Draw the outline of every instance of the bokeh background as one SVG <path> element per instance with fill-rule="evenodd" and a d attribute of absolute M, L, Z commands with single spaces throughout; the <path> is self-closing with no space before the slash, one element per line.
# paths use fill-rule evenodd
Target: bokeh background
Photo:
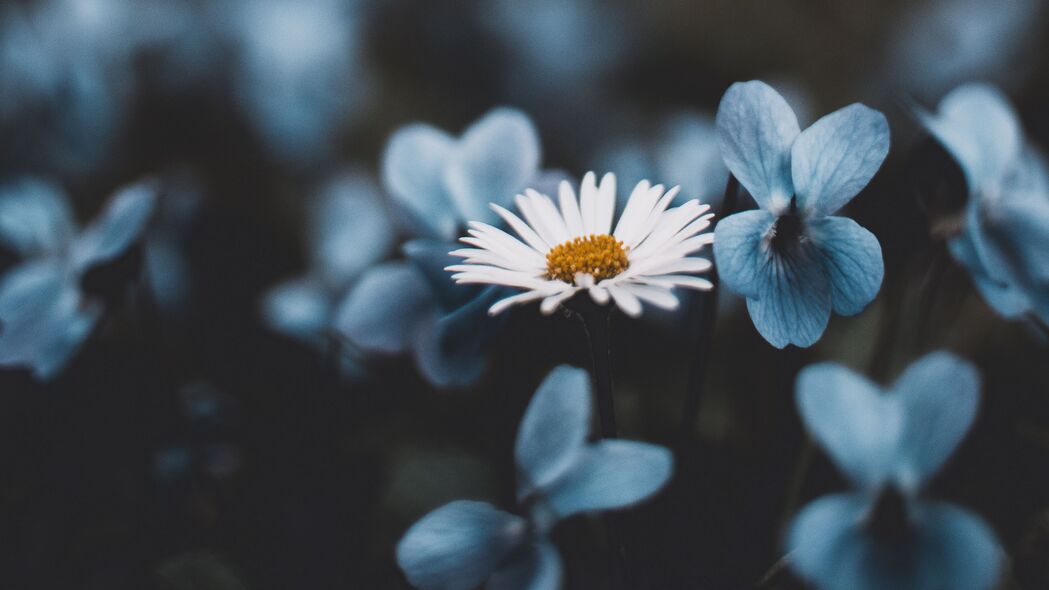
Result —
<path fill-rule="evenodd" d="M 913 106 L 929 107 L 964 80 L 990 81 L 1011 96 L 1032 142 L 1049 147 L 1049 7 L 1042 0 L 777 0 L 451 0 L 14 0 L 0 5 L 0 191 L 17 190 L 31 177 L 61 188 L 81 220 L 91 219 L 116 188 L 146 177 L 160 183 L 160 209 L 135 257 L 131 278 L 88 341 L 55 379 L 43 382 L 17 367 L 0 370 L 0 582 L 7 588 L 144 589 L 408 588 L 393 560 L 393 545 L 412 521 L 448 500 L 474 497 L 513 507 L 513 434 L 528 399 L 548 369 L 562 362 L 588 366 L 580 325 L 560 315 L 540 317 L 534 308 L 516 309 L 492 347 L 492 362 L 476 387 L 439 390 L 422 378 L 409 356 L 370 356 L 344 371 L 341 346 L 318 346 L 287 335 L 264 302 L 274 287 L 311 269 L 317 204 L 328 191 L 368 192 L 392 211 L 378 174 L 388 136 L 407 122 L 425 121 L 456 134 L 493 107 L 511 105 L 533 117 L 543 145 L 542 165 L 578 178 L 587 170 L 615 171 L 623 188 L 642 177 L 683 185 L 683 193 L 719 205 L 725 178 L 711 120 L 721 94 L 734 81 L 761 78 L 784 94 L 805 123 L 859 100 L 887 113 L 894 138 L 888 161 L 848 211 L 883 243 L 887 274 L 879 298 L 859 317 L 834 317 L 824 338 L 812 349 L 775 351 L 756 334 L 740 302 L 728 294 L 691 297 L 682 311 L 613 324 L 616 398 L 622 435 L 669 445 L 677 452 L 677 476 L 659 497 L 623 518 L 639 588 L 800 588 L 779 562 L 781 528 L 799 505 L 844 483 L 821 453 L 808 453 L 793 405 L 793 375 L 808 362 L 834 359 L 886 383 L 924 351 L 945 347 L 975 361 L 985 378 L 982 412 L 974 431 L 931 489 L 987 518 L 1011 556 L 1004 588 L 1049 588 L 1049 340 L 1033 324 L 1000 319 L 983 302 L 943 245 L 966 197 L 961 172 L 915 123 Z M 555 535 L 567 563 L 567 588 L 607 587 L 602 530 L 584 517 L 564 524 Z M 373 237 L 395 259 L 406 229 L 396 221 Z M 713 334 L 699 330 L 702 316 L 718 301 Z M 698 413 L 683 412 L 689 391 L 703 390 Z M 5 251 L 1 269 L 17 261 Z"/>

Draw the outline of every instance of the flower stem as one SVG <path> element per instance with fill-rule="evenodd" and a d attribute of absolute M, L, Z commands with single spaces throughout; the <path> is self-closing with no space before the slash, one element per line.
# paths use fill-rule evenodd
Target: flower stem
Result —
<path fill-rule="evenodd" d="M 586 337 L 591 358 L 592 374 L 598 406 L 602 438 L 615 438 L 617 433 L 612 384 L 610 312 L 608 307 L 596 304 L 583 294 L 573 300 L 572 309 L 581 320 Z"/>
<path fill-rule="evenodd" d="M 696 326 L 695 360 L 691 370 L 679 428 L 679 440 L 681 445 L 686 444 L 693 430 L 703 397 L 706 371 L 709 364 L 710 345 L 712 341 L 712 335 L 717 313 L 718 279 L 716 268 L 712 268 L 709 278 L 716 288 L 699 296 L 699 305 L 692 306 L 694 319 L 688 323 Z M 724 196 L 718 217 L 719 221 L 730 214 L 735 210 L 739 186 L 738 180 L 730 173 L 726 186 Z"/>

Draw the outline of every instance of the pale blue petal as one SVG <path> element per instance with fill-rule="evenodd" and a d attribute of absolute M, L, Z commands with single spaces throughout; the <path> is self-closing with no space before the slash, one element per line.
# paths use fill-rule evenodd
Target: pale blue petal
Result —
<path fill-rule="evenodd" d="M 387 191 L 409 214 L 415 223 L 426 230 L 431 236 L 447 240 L 453 240 L 461 220 L 445 188 L 444 178 L 445 168 L 456 144 L 454 139 L 443 131 L 428 125 L 416 123 L 403 127 L 394 133 L 387 144 L 382 160 L 382 181 Z"/>
<path fill-rule="evenodd" d="M 673 470 L 673 456 L 667 448 L 650 444 L 620 440 L 603 440 L 586 447 L 566 473 L 547 489 L 546 500 L 550 509 L 562 519 L 577 513 L 622 508 L 641 502 L 659 491 L 669 479 Z"/>
<path fill-rule="evenodd" d="M 47 259 L 22 264 L 8 271 L 0 281 L 0 365 L 28 367 L 38 379 L 49 379 L 60 371 L 90 334 L 100 314 L 100 310 L 95 306 L 83 305 L 75 276 L 69 273 L 58 260 Z"/>
<path fill-rule="evenodd" d="M 823 263 L 830 280 L 833 308 L 836 313 L 847 316 L 858 314 L 875 298 L 881 286 L 884 274 L 884 265 L 880 243 L 874 235 L 851 219 L 842 217 L 826 217 L 809 221 L 807 233 L 822 257 Z"/>
<path fill-rule="evenodd" d="M 1003 553 L 992 530 L 979 518 L 960 507 L 945 503 L 923 503 L 915 508 L 915 519 L 922 531 L 921 540 L 915 559 L 921 566 L 922 573 L 919 578 L 927 582 L 922 588 L 961 590 L 989 590 L 995 587 L 1000 578 L 1003 561 Z"/>
<path fill-rule="evenodd" d="M 805 506 L 795 518 L 789 527 L 785 543 L 792 569 L 802 578 L 820 590 L 902 590 L 899 586 L 891 585 L 890 570 L 877 571 L 878 554 L 870 540 L 862 534 L 861 523 L 870 506 L 870 498 L 862 494 L 842 494 L 822 497 Z"/>
<path fill-rule="evenodd" d="M 171 231 L 156 231 L 146 238 L 144 253 L 144 278 L 148 283 L 151 294 L 159 308 L 166 313 L 177 313 L 183 311 L 190 296 L 191 286 L 191 272 L 179 245 L 177 236 Z"/>
<path fill-rule="evenodd" d="M 559 590 L 561 586 L 563 568 L 558 550 L 551 542 L 544 540 L 534 542 L 527 550 L 514 558 L 491 577 L 485 587 L 486 590 Z"/>
<path fill-rule="evenodd" d="M 998 89 L 985 84 L 971 83 L 960 86 L 948 94 L 941 102 L 937 113 L 933 115 L 920 113 L 923 122 L 936 139 L 943 145 L 959 164 L 969 185 L 970 193 L 992 188 L 1000 181 L 1022 149 L 1022 134 L 1017 116 L 1008 100 Z"/>
<path fill-rule="evenodd" d="M 261 304 L 261 313 L 264 321 L 272 330 L 312 343 L 316 343 L 323 338 L 332 316 L 332 304 L 329 295 L 317 280 L 310 278 L 300 278 L 284 282 L 273 287 L 264 294 Z"/>
<path fill-rule="evenodd" d="M 404 352 L 417 335 L 421 324 L 434 313 L 434 303 L 424 279 L 409 263 L 396 262 L 381 265 L 368 270 L 354 286 L 335 312 L 333 328 L 356 345 L 368 351 L 391 354 Z"/>
<path fill-rule="evenodd" d="M 488 365 L 488 356 L 490 345 L 506 317 L 492 317 L 487 312 L 488 308 L 506 294 L 503 288 L 493 286 L 485 289 L 471 301 L 450 313 L 422 321 L 416 335 L 414 346 L 415 359 L 421 374 L 434 386 L 442 389 L 468 387 L 477 382 L 483 375 Z"/>
<path fill-rule="evenodd" d="M 27 178 L 0 187 L 0 244 L 25 257 L 59 253 L 72 239 L 76 230 L 72 212 L 67 200 L 59 187 L 37 179 Z"/>
<path fill-rule="evenodd" d="M 383 259 L 392 247 L 395 236 L 393 222 L 384 205 L 376 185 L 368 176 L 357 173 L 350 173 L 337 178 L 323 188 L 310 212 L 313 268 L 331 289 L 344 288 L 363 271 Z"/>
<path fill-rule="evenodd" d="M 887 121 L 883 114 L 864 105 L 856 103 L 822 117 L 798 136 L 791 149 L 792 176 L 799 209 L 806 218 L 831 215 L 845 205 L 865 187 L 881 166 L 889 150 L 889 130 Z"/>
<path fill-rule="evenodd" d="M 765 238 L 777 220 L 772 214 L 760 209 L 735 214 L 722 219 L 716 226 L 713 250 L 720 279 L 731 291 L 746 297 L 757 297 L 764 278 L 763 268 L 766 263 L 768 243 Z"/>
<path fill-rule="evenodd" d="M 974 284 L 987 304 L 999 314 L 1006 318 L 1015 318 L 1031 310 L 1032 306 L 1030 299 L 1023 291 L 1002 279 L 993 277 L 984 265 L 975 248 L 970 230 L 966 229 L 963 233 L 947 242 L 949 250 L 954 258 L 966 268 Z"/>
<path fill-rule="evenodd" d="M 840 494 L 821 498 L 804 507 L 790 526 L 786 543 L 794 570 L 819 590 L 991 590 L 997 580 L 1001 562 L 1001 552 L 990 530 L 976 518 L 959 508 L 945 504 L 910 504 L 912 529 L 904 537 L 890 541 L 878 539 L 863 524 L 870 507 L 870 496 L 858 494 Z"/>
<path fill-rule="evenodd" d="M 781 250 L 770 249 L 759 262 L 760 279 L 757 298 L 747 298 L 747 307 L 756 329 L 769 343 L 778 348 L 783 348 L 789 344 L 804 347 L 811 346 L 821 337 L 828 323 L 832 307 L 832 291 L 828 275 L 822 264 L 821 256 L 811 243 L 797 242 L 786 246 Z"/>
<path fill-rule="evenodd" d="M 734 83 L 722 97 L 716 117 L 716 123 L 722 155 L 726 165 L 762 208 L 774 213 L 783 212 L 794 193 L 790 165 L 791 146 L 800 132 L 796 116 L 784 99 L 772 88 L 760 80 Z"/>
<path fill-rule="evenodd" d="M 449 266 L 462 263 L 462 259 L 450 256 L 449 252 L 458 248 L 455 243 L 426 239 L 416 239 L 403 245 L 402 250 L 408 260 L 414 264 L 426 281 L 442 309 L 453 310 L 476 298 L 483 289 L 475 285 L 462 285 L 455 282 L 450 273 L 444 269 Z"/>
<path fill-rule="evenodd" d="M 499 566 L 504 559 L 527 539 L 527 524 L 523 519 L 497 509 L 486 503 L 473 501 L 455 501 L 428 514 L 411 527 L 397 545 L 396 554 L 398 564 L 411 584 L 421 590 L 472 590 L 481 585 Z"/>
<path fill-rule="evenodd" d="M 493 110 L 469 127 L 463 134 L 458 145 L 449 159 L 444 178 L 451 198 L 458 210 L 461 219 L 498 223 L 498 218 L 489 206 L 491 202 L 507 207 L 516 194 L 520 192 L 537 176 L 540 159 L 540 145 L 538 135 L 530 119 L 523 113 L 513 109 L 499 108 Z"/>
<path fill-rule="evenodd" d="M 105 206 L 101 213 L 76 239 L 71 248 L 72 263 L 75 268 L 82 271 L 94 265 L 108 261 L 120 255 L 135 243 L 142 235 L 155 210 L 157 199 L 157 187 L 155 183 L 146 181 L 125 187 L 115 194 Z"/>
<path fill-rule="evenodd" d="M 899 457 L 895 466 L 898 483 L 906 489 L 916 490 L 938 470 L 954 451 L 966 434 L 975 418 L 979 403 L 980 377 L 974 366 L 962 359 L 947 352 L 936 352 L 927 355 L 910 365 L 892 387 L 891 394 L 897 397 L 903 417 L 903 428 L 900 434 Z"/>
<path fill-rule="evenodd" d="M 900 414 L 894 400 L 884 395 L 878 387 L 860 375 L 842 366 L 832 363 L 821 363 L 806 367 L 797 375 L 796 398 L 798 411 L 809 434 L 828 454 L 839 468 L 858 486 L 875 489 L 890 477 L 896 455 L 898 437 L 902 427 Z"/>
<path fill-rule="evenodd" d="M 591 408 L 590 376 L 586 371 L 566 365 L 562 365 L 555 368 L 540 385 L 526 411 L 517 434 L 515 452 L 518 471 L 520 497 L 526 496 L 536 489 L 546 487 L 563 474 L 576 460 L 583 447 L 590 426 Z"/>

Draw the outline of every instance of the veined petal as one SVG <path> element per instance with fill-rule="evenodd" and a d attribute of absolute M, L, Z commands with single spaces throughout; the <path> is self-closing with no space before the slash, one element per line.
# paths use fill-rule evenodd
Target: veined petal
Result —
<path fill-rule="evenodd" d="M 722 97 L 716 117 L 716 123 L 721 151 L 726 165 L 762 208 L 773 213 L 779 213 L 787 206 L 794 192 L 791 176 L 791 146 L 800 132 L 796 116 L 788 104 L 774 89 L 760 81 L 734 83 Z"/>
<path fill-rule="evenodd" d="M 382 157 L 382 181 L 389 194 L 408 211 L 417 224 L 428 230 L 432 237 L 452 239 L 460 220 L 446 189 L 443 178 L 445 168 L 456 142 L 450 135 L 432 126 L 418 123 L 405 126 L 397 130 L 388 141 Z"/>
<path fill-rule="evenodd" d="M 884 275 L 884 267 L 880 243 L 873 234 L 852 220 L 844 217 L 826 217 L 807 221 L 807 233 L 821 255 L 824 267 L 830 279 L 834 312 L 847 316 L 859 313 L 876 297 Z"/>
<path fill-rule="evenodd" d="M 887 121 L 883 114 L 864 105 L 855 103 L 822 117 L 798 136 L 791 149 L 791 167 L 798 208 L 804 217 L 819 217 L 833 214 L 846 204 L 864 188 L 881 166 L 889 151 L 889 130 Z"/>
<path fill-rule="evenodd" d="M 900 436 L 896 474 L 898 482 L 904 489 L 916 491 L 945 463 L 967 433 L 975 418 L 979 402 L 980 378 L 974 366 L 958 357 L 946 352 L 934 352 L 923 357 L 908 367 L 892 387 L 891 394 L 897 396 L 903 417 L 903 428 Z"/>
<path fill-rule="evenodd" d="M 497 509 L 486 503 L 473 501 L 456 501 L 435 510 L 414 524 L 398 543 L 396 553 L 398 564 L 411 584 L 422 590 L 471 590 L 482 584 L 500 565 L 503 560 L 527 540 L 527 525 L 524 519 Z"/>
<path fill-rule="evenodd" d="M 713 251 L 720 278 L 728 288 L 734 292 L 749 298 L 754 298 L 758 296 L 764 273 L 763 267 L 767 264 L 768 255 L 765 237 L 777 220 L 774 216 L 763 210 L 753 210 L 735 214 L 722 219 L 715 228 L 715 238 Z"/>
<path fill-rule="evenodd" d="M 659 491 L 669 479 L 673 470 L 673 456 L 666 448 L 645 443 L 621 440 L 603 440 L 586 447 L 572 467 L 548 489 L 546 498 L 554 511 L 561 519 L 582 512 L 622 508 L 641 502 Z"/>
<path fill-rule="evenodd" d="M 860 375 L 842 366 L 832 363 L 821 363 L 805 367 L 798 375 L 796 389 L 797 408 L 807 430 L 841 470 L 858 486 L 875 491 L 891 477 L 897 455 L 898 442 L 904 419 L 895 400 L 882 393 L 878 387 Z"/>
<path fill-rule="evenodd" d="M 544 380 L 537 390 L 526 410 L 516 437 L 515 455 L 519 474 L 518 495 L 520 499 L 535 491 L 548 486 L 563 474 L 576 460 L 583 447 L 589 430 L 591 411 L 590 377 L 586 371 L 566 365 L 562 365 L 555 368 Z"/>
<path fill-rule="evenodd" d="M 467 129 L 449 158 L 444 174 L 449 196 L 458 209 L 461 218 L 494 223 L 494 217 L 487 206 L 493 202 L 504 206 L 535 177 L 539 169 L 540 147 L 538 135 L 530 119 L 517 109 L 499 108 L 491 111 Z"/>
<path fill-rule="evenodd" d="M 753 322 L 758 331 L 769 343 L 778 348 L 783 348 L 789 344 L 804 347 L 811 346 L 821 337 L 828 323 L 832 306 L 832 291 L 829 278 L 823 267 L 819 254 L 811 244 L 798 242 L 786 246 L 780 251 L 771 248 L 766 251 L 763 261 L 759 261 L 756 273 L 759 277 L 757 298 L 747 298 L 747 307 Z"/>

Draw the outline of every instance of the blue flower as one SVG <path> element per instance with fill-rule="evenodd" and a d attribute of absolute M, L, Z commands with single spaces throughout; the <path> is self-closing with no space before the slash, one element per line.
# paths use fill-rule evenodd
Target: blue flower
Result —
<path fill-rule="evenodd" d="M 809 366 L 798 375 L 797 406 L 808 432 L 852 483 L 855 491 L 822 497 L 803 508 L 790 526 L 786 541 L 792 567 L 821 590 L 939 590 L 988 590 L 997 581 L 1002 555 L 992 531 L 978 517 L 953 504 L 926 500 L 918 495 L 924 485 L 948 459 L 973 423 L 979 401 L 980 378 L 974 366 L 946 352 L 931 353 L 911 365 L 887 392 L 844 367 L 830 363 Z"/>
<path fill-rule="evenodd" d="M 284 160 L 300 162 L 329 154 L 340 125 L 345 123 L 367 93 L 368 83 L 360 57 L 363 29 L 358 9 L 352 0 L 250 0 L 230 3 L 230 26 L 237 64 L 233 77 L 235 93 L 246 113 L 271 151 Z"/>
<path fill-rule="evenodd" d="M 103 310 L 102 301 L 81 291 L 81 280 L 88 270 L 117 259 L 139 240 L 152 215 L 156 199 L 156 190 L 152 183 L 140 183 L 123 188 L 113 196 L 95 221 L 78 233 L 68 202 L 58 187 L 34 179 L 26 179 L 0 188 L 0 244 L 21 256 L 22 260 L 0 277 L 0 365 L 28 367 L 38 379 L 49 379 L 59 372 L 89 335 Z"/>
<path fill-rule="evenodd" d="M 396 231 L 394 220 L 386 208 L 379 190 L 371 177 L 355 170 L 334 177 L 326 183 L 310 202 L 307 221 L 309 268 L 304 275 L 283 282 L 270 289 L 264 296 L 261 305 L 262 317 L 271 328 L 320 349 L 325 348 L 336 325 L 337 310 L 365 271 L 385 257 L 393 247 Z M 347 376 L 360 375 L 360 367 L 346 356 Z"/>
<path fill-rule="evenodd" d="M 612 439 L 586 443 L 591 415 L 591 397 L 588 374 L 583 370 L 562 366 L 555 368 L 538 389 L 523 418 L 517 436 L 515 451 L 518 474 L 518 500 L 527 513 L 523 516 L 507 513 L 481 501 L 454 501 L 426 515 L 409 529 L 397 545 L 397 561 L 411 584 L 423 590 L 471 590 L 488 580 L 488 588 L 550 590 L 560 587 L 562 567 L 559 554 L 548 535 L 558 521 L 576 514 L 626 507 L 644 500 L 660 490 L 672 474 L 673 460 L 668 449 L 644 443 Z"/>
<path fill-rule="evenodd" d="M 502 321 L 487 315 L 487 309 L 500 298 L 501 288 L 456 285 L 443 268 L 458 262 L 447 253 L 457 248 L 453 241 L 469 219 L 499 224 L 500 220 L 488 203 L 508 206 L 514 196 L 535 183 L 549 183 L 548 174 L 539 170 L 540 148 L 537 132 L 526 114 L 501 107 L 488 113 L 456 138 L 432 126 L 416 123 L 403 127 L 391 136 L 382 159 L 383 184 L 406 217 L 416 238 L 402 246 L 407 260 L 384 263 L 366 272 L 337 312 L 336 322 L 341 333 L 365 350 L 387 354 L 412 353 L 422 374 L 438 388 L 469 386 L 481 377 L 487 365 L 487 350 Z"/>
<path fill-rule="evenodd" d="M 976 286 L 988 304 L 1004 317 L 1011 318 L 1032 313 L 1049 323 L 1049 259 L 1044 255 L 1049 247 L 1049 168 L 1041 154 L 1025 142 L 1018 119 L 1006 98 L 994 88 L 983 84 L 967 84 L 954 90 L 943 99 L 936 114 L 919 113 L 925 125 L 961 167 L 968 185 L 969 197 L 965 211 L 963 232 L 949 239 L 948 246 L 955 259 L 967 268 Z"/>
<path fill-rule="evenodd" d="M 721 278 L 729 289 L 747 298 L 747 307 L 756 328 L 769 343 L 781 349 L 789 344 L 806 347 L 815 343 L 825 330 L 832 310 L 841 315 L 856 315 L 875 298 L 885 274 L 880 245 L 874 235 L 850 219 L 833 215 L 866 186 L 886 157 L 889 146 L 888 124 L 882 114 L 857 102 L 823 117 L 802 132 L 793 111 L 776 91 L 760 81 L 733 84 L 722 98 L 716 119 L 724 163 L 761 207 L 724 218 L 717 226 L 714 253 Z"/>

